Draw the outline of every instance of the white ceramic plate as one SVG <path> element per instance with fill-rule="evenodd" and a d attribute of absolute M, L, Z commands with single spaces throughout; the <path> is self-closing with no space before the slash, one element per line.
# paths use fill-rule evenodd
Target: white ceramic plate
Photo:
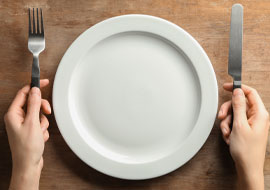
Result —
<path fill-rule="evenodd" d="M 217 82 L 210 61 L 201 46 L 186 32 L 175 24 L 156 17 L 144 15 L 125 15 L 106 20 L 93 26 L 78 37 L 69 48 L 62 59 L 56 74 L 53 90 L 53 103 L 56 120 L 61 133 L 69 146 L 81 160 L 101 172 L 115 177 L 127 179 L 145 179 L 160 176 L 170 172 L 181 166 L 194 156 L 207 139 L 214 123 L 217 109 L 218 97 Z"/>

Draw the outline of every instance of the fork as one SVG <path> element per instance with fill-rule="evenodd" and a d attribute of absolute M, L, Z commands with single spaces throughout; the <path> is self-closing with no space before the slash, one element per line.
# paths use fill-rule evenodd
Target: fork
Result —
<path fill-rule="evenodd" d="M 30 8 L 28 9 L 29 15 L 29 28 L 28 47 L 29 51 L 33 54 L 32 74 L 31 81 L 31 88 L 36 87 L 40 88 L 40 74 L 39 59 L 39 55 L 45 48 L 45 41 L 43 23 L 42 9 L 40 7 L 40 17 L 41 19 L 39 21 L 39 16 L 38 7 L 36 10 L 36 15 L 37 19 L 35 21 L 35 10 L 33 7 L 32 22 L 31 24 L 31 12 Z"/>

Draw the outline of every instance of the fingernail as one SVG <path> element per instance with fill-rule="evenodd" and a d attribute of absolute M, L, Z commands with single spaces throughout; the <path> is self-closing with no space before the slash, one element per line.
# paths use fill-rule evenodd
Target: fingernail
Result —
<path fill-rule="evenodd" d="M 228 131 L 227 130 L 224 126 L 222 129 L 222 130 L 224 134 L 227 134 Z"/>
<path fill-rule="evenodd" d="M 40 96 L 40 89 L 36 87 L 33 87 L 31 90 L 32 95 L 33 94 L 36 94 Z"/>
<path fill-rule="evenodd" d="M 234 90 L 233 93 L 234 96 L 243 96 L 243 91 L 239 88 L 238 88 Z"/>

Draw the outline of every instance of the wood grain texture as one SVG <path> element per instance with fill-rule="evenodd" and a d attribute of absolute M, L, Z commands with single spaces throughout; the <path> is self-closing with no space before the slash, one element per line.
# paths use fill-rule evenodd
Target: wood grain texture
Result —
<path fill-rule="evenodd" d="M 46 50 L 40 55 L 41 78 L 50 78 L 51 84 L 43 90 L 43 96 L 51 102 L 52 86 L 57 67 L 64 53 L 71 43 L 86 29 L 103 20 L 113 16 L 133 13 L 148 14 L 164 18 L 180 26 L 188 32 L 202 45 L 209 57 L 216 73 L 219 86 L 219 105 L 223 102 L 230 99 L 230 95 L 221 88 L 223 83 L 232 80 L 227 74 L 230 17 L 231 5 L 236 2 L 232 0 L 185 0 L 71 0 L 0 0 L 0 43 L 1 47 L 0 54 L 0 189 L 8 189 L 11 171 L 11 157 L 3 120 L 3 116 L 16 92 L 25 84 L 30 83 L 32 57 L 27 48 L 27 7 L 42 7 L 44 12 L 46 40 Z M 40 189 L 92 189 L 96 190 L 103 189 L 153 189 L 157 190 L 164 189 L 185 189 L 220 190 L 235 189 L 236 175 L 232 159 L 229 154 L 227 146 L 223 143 L 219 129 L 219 121 L 216 121 L 212 131 L 205 144 L 195 157 L 182 167 L 167 175 L 155 179 L 138 181 L 121 180 L 104 175 L 87 166 L 70 150 L 60 134 L 53 115 L 49 117 L 50 123 L 50 139 L 46 144 L 44 156 L 45 162 L 40 183 Z M 243 59 L 243 82 L 253 87 L 257 88 L 269 112 L 270 105 L 270 1 L 266 0 L 253 1 L 249 0 L 244 1 L 238 0 L 244 7 L 244 36 Z M 268 145 L 265 166 L 265 179 L 266 189 L 270 189 L 270 150 Z"/>

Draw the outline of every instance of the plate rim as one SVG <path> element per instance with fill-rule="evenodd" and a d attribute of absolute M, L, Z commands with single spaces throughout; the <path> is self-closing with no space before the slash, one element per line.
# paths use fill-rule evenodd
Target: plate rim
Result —
<path fill-rule="evenodd" d="M 188 33 L 180 27 L 164 19 L 157 17 L 148 15 L 136 14 L 130 14 L 128 15 L 123 15 L 110 18 L 100 22 L 86 30 L 76 38 L 66 51 L 57 69 L 53 86 L 53 95 L 52 99 L 55 117 L 56 122 L 61 134 L 68 145 L 77 156 L 88 165 L 97 170 L 108 175 L 119 178 L 136 180 L 143 179 L 148 179 L 161 176 L 175 170 L 183 165 L 192 158 L 201 149 L 208 137 L 213 127 L 215 121 L 218 104 L 218 87 L 215 73 L 210 60 L 205 52 L 198 42 Z M 171 156 L 170 162 L 165 168 L 163 165 L 158 168 L 149 167 L 145 164 L 141 164 L 140 167 L 148 169 L 143 172 L 143 169 L 138 169 L 139 165 L 130 165 L 123 163 L 114 163 L 114 161 L 97 157 L 91 160 L 87 159 L 89 155 L 80 151 L 87 148 L 87 145 L 82 145 L 81 149 L 78 148 L 77 143 L 72 142 L 70 133 L 63 125 L 64 121 L 59 118 L 63 116 L 63 110 L 60 108 L 64 106 L 60 103 L 59 98 L 62 102 L 68 98 L 60 96 L 61 82 L 65 76 L 61 75 L 61 70 L 64 64 L 67 69 L 71 69 L 71 64 L 68 65 L 64 63 L 71 62 L 74 58 L 78 61 L 81 57 L 70 56 L 79 52 L 74 50 L 83 43 L 83 40 L 87 39 L 97 30 L 101 30 L 103 26 L 110 25 L 119 22 L 121 23 L 124 19 L 125 22 L 129 21 L 133 21 L 132 25 L 138 26 L 140 20 L 143 24 L 152 22 L 153 23 L 150 27 L 154 34 L 159 31 L 153 31 L 157 28 L 151 28 L 156 24 L 158 28 L 159 23 L 165 25 L 179 36 L 174 38 L 177 42 L 177 38 L 186 38 L 190 43 L 186 46 L 191 46 L 188 51 L 194 53 L 192 54 L 198 53 L 200 62 L 205 62 L 204 68 L 207 67 L 209 76 L 205 79 L 199 76 L 197 69 L 192 61 L 190 62 L 194 65 L 201 86 L 201 80 L 210 82 L 212 93 L 212 100 L 210 104 L 211 109 L 208 123 L 212 123 L 209 128 L 204 129 L 208 131 L 202 131 L 203 135 L 200 139 L 200 143 L 190 144 L 194 149 L 180 159 L 179 154 L 173 153 Z M 201 100 L 201 107 L 205 104 L 205 100 Z M 157 166 L 157 163 L 152 162 L 152 166 Z M 183 51 L 186 55 L 190 55 L 187 51 Z M 161 37 L 168 39 L 165 35 Z M 128 28 L 133 26 L 124 26 Z M 117 168 L 122 165 L 123 168 Z M 101 40 L 104 36 L 100 36 Z M 193 61 L 196 58 L 192 58 Z M 199 113 L 199 117 L 202 113 Z M 196 123 L 195 126 L 199 124 Z M 193 133 L 194 129 L 191 133 Z M 166 162 L 166 160 L 162 162 Z"/>

